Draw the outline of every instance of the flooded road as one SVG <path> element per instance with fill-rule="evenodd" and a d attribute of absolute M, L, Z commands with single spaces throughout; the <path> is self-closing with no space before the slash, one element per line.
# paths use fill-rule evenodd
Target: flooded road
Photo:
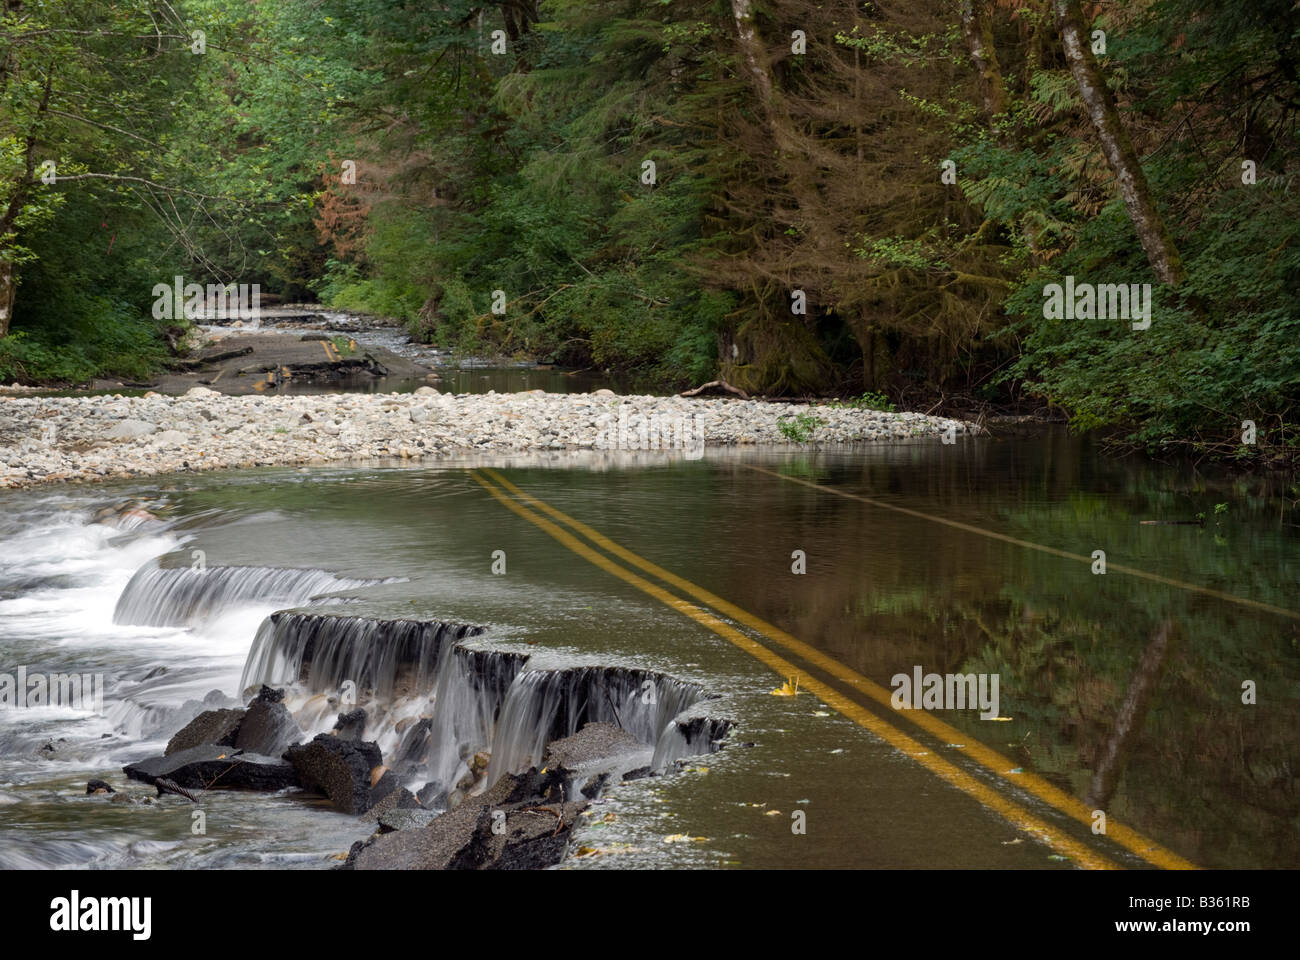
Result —
<path fill-rule="evenodd" d="M 191 833 L 189 804 L 122 805 L 83 795 L 87 778 L 104 777 L 122 789 L 121 764 L 154 754 L 203 702 L 240 697 L 241 674 L 260 623 L 273 611 L 333 593 L 348 615 L 448 620 L 487 626 L 486 640 L 573 662 L 628 665 L 667 674 L 705 690 L 711 712 L 735 722 L 720 752 L 685 759 L 679 772 L 616 785 L 578 831 L 566 867 L 918 867 L 1025 868 L 1099 866 L 1281 867 L 1300 860 L 1296 830 L 1300 653 L 1296 517 L 1284 494 L 1212 481 L 1183 468 L 1106 460 L 1076 438 L 1051 433 L 956 443 L 916 442 L 823 449 L 709 450 L 700 461 L 645 454 L 533 457 L 407 468 L 248 471 L 0 495 L 0 671 L 104 673 L 104 716 L 74 715 L 55 707 L 0 711 L 0 865 L 324 867 L 374 827 L 291 794 L 208 793 L 206 835 Z M 246 596 L 168 627 L 112 623 L 123 589 L 141 566 L 190 566 L 199 556 L 210 567 L 280 567 L 322 571 L 303 596 Z M 996 676 L 996 718 L 939 700 L 912 711 L 890 706 L 898 676 Z M 148 501 L 163 522 L 123 532 L 91 521 L 94 507 L 127 495 Z M 801 682 L 796 696 L 777 696 L 789 669 Z"/>
<path fill-rule="evenodd" d="M 293 339 L 329 338 L 352 343 L 360 352 L 377 347 L 381 355 L 408 361 L 404 369 L 375 376 L 363 371 L 328 378 L 296 377 L 276 386 L 278 392 L 288 394 L 317 394 L 343 391 L 369 393 L 410 392 L 431 382 L 441 391 L 459 394 L 510 393 L 540 390 L 550 393 L 583 393 L 606 387 L 621 392 L 659 392 L 647 384 L 593 368 L 564 370 L 548 363 L 457 356 L 453 351 L 418 341 L 402 325 L 379 323 L 372 318 L 312 306 L 309 311 L 268 308 L 256 324 L 235 329 L 227 325 L 204 324 L 199 329 L 216 338 L 211 346 L 218 350 L 240 343 L 254 344 L 291 335 Z M 251 363 L 246 357 L 232 365 L 232 369 Z M 315 342 L 305 351 L 315 360 Z"/>

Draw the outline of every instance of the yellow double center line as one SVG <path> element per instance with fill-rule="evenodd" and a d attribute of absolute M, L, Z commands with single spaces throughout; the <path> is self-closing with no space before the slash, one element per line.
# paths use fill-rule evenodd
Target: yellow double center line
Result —
<path fill-rule="evenodd" d="M 972 775 L 939 756 L 897 728 L 704 609 L 681 598 L 620 565 L 536 511 L 553 518 L 612 555 L 670 585 L 794 653 L 884 706 L 892 707 L 889 691 L 792 635 L 627 550 L 586 525 L 524 492 L 493 469 L 482 470 L 493 482 L 472 470 L 470 476 L 498 501 L 588 561 L 694 620 L 786 677 L 797 677 L 801 686 L 817 694 L 825 703 L 888 743 L 937 776 L 1078 865 L 1092 869 L 1113 869 L 1118 865 L 1055 828 Z M 1170 869 L 1195 869 L 1195 865 L 1108 817 L 1106 834 L 1111 840 L 1155 866 Z M 1033 774 L 1017 774 L 1014 785 L 1091 828 L 1093 813 L 1080 801 Z M 1009 774 L 1013 763 L 980 743 L 955 748 L 999 777 Z M 970 738 L 925 711 L 908 711 L 908 717 L 925 731 L 950 744 Z"/>

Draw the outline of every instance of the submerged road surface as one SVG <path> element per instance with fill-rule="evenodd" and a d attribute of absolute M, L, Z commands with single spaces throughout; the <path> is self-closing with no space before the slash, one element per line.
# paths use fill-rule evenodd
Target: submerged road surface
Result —
<path fill-rule="evenodd" d="M 573 662 L 639 666 L 697 685 L 736 726 L 719 752 L 685 759 L 677 773 L 617 784 L 577 830 L 564 867 L 1178 868 L 1289 865 L 1299 853 L 1293 829 L 1296 705 L 1281 694 L 1298 681 L 1293 584 L 1300 547 L 1267 490 L 1237 491 L 1171 469 L 1105 462 L 1074 438 L 1047 434 L 1012 440 L 915 441 L 835 450 L 711 450 L 699 461 L 645 453 L 576 466 L 565 453 L 386 469 L 252 470 L 0 493 L 0 657 L 6 664 L 107 673 L 106 717 L 0 714 L 0 829 L 9 837 L 5 865 L 59 864 L 324 867 L 374 827 L 291 795 L 209 794 L 209 833 L 192 837 L 180 810 L 109 806 L 83 792 L 88 777 L 120 778 L 120 764 L 155 753 L 177 725 L 183 703 L 216 689 L 232 697 L 261 619 L 285 603 L 250 601 L 169 628 L 113 625 L 112 612 L 130 575 L 160 555 L 164 566 L 190 565 L 197 550 L 211 566 L 309 568 L 338 579 L 348 615 L 447 619 L 487 626 L 486 640 Z M 141 497 L 165 523 L 157 530 L 103 531 L 90 514 L 108 495 Z M 968 677 L 997 704 L 950 703 L 947 687 L 900 701 L 900 677 Z M 1227 520 L 1216 526 L 1144 526 L 1140 520 L 1192 517 L 1228 500 Z M 1254 703 L 1242 701 L 1247 679 L 1259 690 Z"/>

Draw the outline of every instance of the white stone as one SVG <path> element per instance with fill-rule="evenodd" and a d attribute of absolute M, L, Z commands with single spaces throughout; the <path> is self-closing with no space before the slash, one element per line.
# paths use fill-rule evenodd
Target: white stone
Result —
<path fill-rule="evenodd" d="M 105 435 L 110 440 L 134 439 L 150 435 L 157 432 L 158 428 L 156 424 L 134 419 L 125 419 L 110 428 Z"/>

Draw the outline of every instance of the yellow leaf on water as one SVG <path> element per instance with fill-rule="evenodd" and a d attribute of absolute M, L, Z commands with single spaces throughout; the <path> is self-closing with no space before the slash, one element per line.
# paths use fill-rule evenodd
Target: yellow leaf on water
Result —
<path fill-rule="evenodd" d="M 792 676 L 780 687 L 770 692 L 771 695 L 784 696 L 795 696 L 798 692 L 798 678 Z"/>
<path fill-rule="evenodd" d="M 606 846 L 599 847 L 583 846 L 579 847 L 574 853 L 574 857 L 587 857 L 625 853 L 637 853 L 642 852 L 643 848 L 633 846 L 627 843 L 617 842 Z"/>

